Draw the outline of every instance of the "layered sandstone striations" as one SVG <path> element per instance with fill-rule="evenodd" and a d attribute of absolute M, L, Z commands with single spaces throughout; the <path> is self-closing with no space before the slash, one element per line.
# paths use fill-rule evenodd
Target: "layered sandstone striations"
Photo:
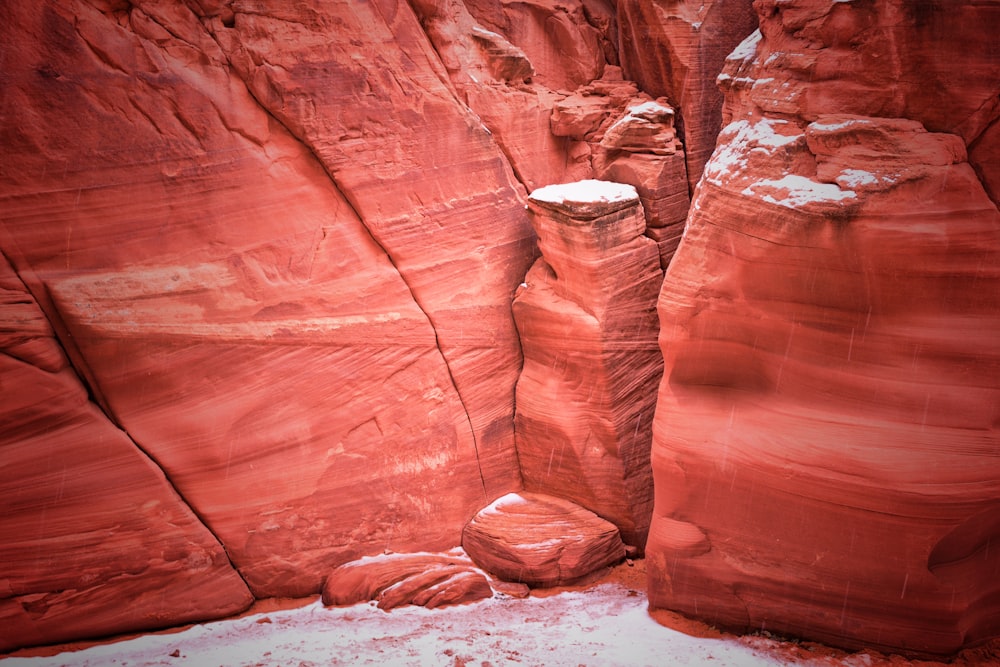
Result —
<path fill-rule="evenodd" d="M 522 191 L 500 150 L 473 114 L 455 97 L 416 18 L 405 4 L 392 13 L 361 5 L 256 5 L 252 13 L 203 3 L 43 3 L 3 6 L 4 60 L 3 123 L 2 249 L 40 307 L 28 328 L 50 321 L 74 368 L 63 367 L 52 342 L 40 347 L 20 334 L 11 344 L 19 381 L 4 393 L 4 407 L 28 425 L 4 432 L 3 467 L 40 483 L 21 487 L 3 526 L 7 544 L 31 550 L 7 531 L 35 521 L 49 499 L 81 489 L 58 523 L 41 524 L 49 556 L 24 562 L 31 589 L 17 583 L 6 590 L 45 597 L 69 589 L 60 577 L 91 576 L 80 548 L 99 536 L 110 548 L 92 550 L 104 569 L 94 581 L 133 582 L 98 586 L 63 609 L 62 632 L 23 633 L 15 641 L 30 643 L 149 627 L 146 616 L 109 618 L 107 597 L 157 595 L 159 625 L 230 613 L 248 600 L 225 555 L 257 596 L 314 594 L 331 566 L 374 552 L 454 546 L 473 511 L 520 484 L 513 444 L 513 388 L 521 360 L 509 302 L 535 252 Z M 105 508 L 127 512 L 159 497 L 163 511 L 152 509 L 119 524 Z M 160 539 L 146 544 L 135 532 L 169 521 Z M 160 572 L 175 572 L 188 594 L 175 596 Z M 115 463 L 95 467 L 88 457 L 105 450 Z M 134 544 L 158 550 L 163 542 L 167 565 Z M 203 594 L 194 592 L 207 575 L 219 580 Z M 52 460 L 66 460 L 66 475 L 52 473 Z M 69 386 L 74 369 L 87 385 Z M 330 28 L 354 21 L 351 31 Z"/>
<path fill-rule="evenodd" d="M 698 188 L 684 239 L 666 276 L 659 303 L 664 370 L 654 427 L 653 464 L 657 493 L 648 546 L 651 603 L 741 630 L 765 629 L 846 646 L 871 646 L 917 654 L 945 654 L 1000 634 L 1000 553 L 991 547 L 1000 539 L 1000 432 L 1000 216 L 979 176 L 990 169 L 969 162 L 968 144 L 986 156 L 997 111 L 987 101 L 1000 91 L 995 58 L 988 76 L 959 91 L 970 70 L 984 74 L 983 54 L 961 45 L 982 43 L 1000 22 L 997 6 L 855 2 L 794 2 L 757 2 L 762 30 L 735 51 L 721 80 L 727 92 L 727 125 Z M 949 97 L 928 81 L 946 81 Z M 950 62 L 931 52 L 955 55 Z"/>
<path fill-rule="evenodd" d="M 5 259 L 0 257 L 0 421 L 4 424 L 0 439 L 3 474 L 0 478 L 0 563 L 0 651 L 30 645 L 204 620 L 242 611 L 253 601 L 249 590 L 229 562 L 220 542 L 203 526 L 148 457 L 91 402 L 61 350 L 42 311 Z"/>
<path fill-rule="evenodd" d="M 509 160 L 517 176 L 529 191 L 548 184 L 588 178 L 592 175 L 585 148 L 549 132 L 549 116 L 554 105 L 567 94 L 617 69 L 617 36 L 614 9 L 601 2 L 572 1 L 555 3 L 545 1 L 489 3 L 453 1 L 427 2 L 418 0 L 412 4 L 446 70 L 455 93 L 480 117 Z"/>
<path fill-rule="evenodd" d="M 675 110 L 660 99 L 633 102 L 604 132 L 599 141 L 600 150 L 595 158 L 595 171 L 600 179 L 634 185 L 641 201 L 647 224 L 645 234 L 657 242 L 661 266 L 664 270 L 669 264 L 682 236 L 689 205 L 685 166 L 685 155 L 675 130 Z"/>
<path fill-rule="evenodd" d="M 475 567 L 471 560 L 458 549 L 458 553 L 391 553 L 364 558 L 344 564 L 334 569 L 324 581 L 321 598 L 325 605 L 351 605 L 375 599 L 378 608 L 388 611 L 396 607 L 409 604 L 431 608 L 471 602 L 493 596 L 493 591 L 485 575 Z"/>
<path fill-rule="evenodd" d="M 618 526 L 626 543 L 641 547 L 645 541 L 653 495 L 648 461 L 654 403 L 662 362 L 657 347 L 656 298 L 662 279 L 656 244 L 643 235 L 645 222 L 636 189 L 625 185 L 593 180 L 538 189 L 528 199 L 542 254 L 528 273 L 512 305 L 524 352 L 524 367 L 517 385 L 516 431 L 519 460 L 526 490 L 569 498 Z"/>
<path fill-rule="evenodd" d="M 487 496 L 495 496 L 517 486 L 517 473 L 510 416 L 520 352 L 509 308 L 510 297 L 531 258 L 533 238 L 523 210 L 523 191 L 501 150 L 479 118 L 455 97 L 433 47 L 409 5 L 386 7 L 362 4 L 303 6 L 290 10 L 278 0 L 239 17 L 232 30 L 215 20 L 211 31 L 257 101 L 311 149 L 395 267 L 432 326 L 438 347 L 467 415 L 459 417 L 460 428 L 471 427 Z"/>

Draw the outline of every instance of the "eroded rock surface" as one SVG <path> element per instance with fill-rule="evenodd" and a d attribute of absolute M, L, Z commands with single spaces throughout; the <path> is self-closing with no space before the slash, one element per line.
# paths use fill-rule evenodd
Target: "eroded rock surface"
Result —
<path fill-rule="evenodd" d="M 655 396 L 662 363 L 657 347 L 656 299 L 662 278 L 656 244 L 644 235 L 645 220 L 636 190 L 628 185 L 593 180 L 540 188 L 528 200 L 542 255 L 529 272 L 512 305 L 524 352 L 524 366 L 517 387 L 516 433 L 519 459 L 526 489 L 569 498 L 618 526 L 626 543 L 641 547 L 645 540 L 652 500 L 652 484 L 648 461 Z"/>
<path fill-rule="evenodd" d="M 603 180 L 626 183 L 634 186 L 640 198 L 647 224 L 646 235 L 656 241 L 659 250 L 661 267 L 666 270 L 682 236 L 689 205 L 684 154 L 674 126 L 675 118 L 674 109 L 661 100 L 642 101 L 630 104 L 622 115 L 607 128 L 600 140 L 601 149 L 594 161 L 596 175 Z"/>
<path fill-rule="evenodd" d="M 653 463 L 657 494 L 648 547 L 651 603 L 739 630 L 764 629 L 845 646 L 872 646 L 915 654 L 947 654 L 997 635 L 1000 593 L 997 508 L 1000 487 L 998 416 L 1000 401 L 1000 215 L 968 157 L 967 141 L 995 121 L 981 101 L 1000 90 L 996 75 L 955 96 L 953 104 L 921 86 L 953 65 L 957 82 L 966 78 L 964 59 L 928 62 L 928 48 L 952 54 L 960 41 L 982 39 L 976 23 L 998 26 L 996 7 L 926 3 L 919 12 L 907 3 L 799 2 L 758 2 L 762 31 L 735 51 L 721 80 L 727 92 L 727 124 L 696 192 L 684 239 L 668 270 L 659 304 L 665 365 L 654 427 Z M 884 57 L 896 63 L 893 75 L 869 64 Z"/>
<path fill-rule="evenodd" d="M 615 526 L 592 512 L 568 500 L 538 493 L 520 492 L 501 497 L 475 515 L 463 530 L 462 547 L 479 567 L 505 581 L 524 583 L 533 587 L 549 587 L 571 583 L 601 568 L 621 561 L 625 556 L 625 547 Z"/>
<path fill-rule="evenodd" d="M 325 605 L 349 605 L 376 599 L 378 608 L 388 611 L 395 607 L 410 604 L 430 608 L 471 602 L 493 596 L 493 591 L 485 575 L 477 569 L 470 559 L 462 554 L 394 553 L 363 558 L 337 567 L 327 577 L 322 588 L 322 600 Z"/>
<path fill-rule="evenodd" d="M 521 187 L 488 131 L 456 96 L 409 6 L 381 14 L 368 5 L 255 5 L 252 11 L 212 4 L 44 2 L 1 7 L 5 71 L 3 122 L 2 249 L 40 308 L 29 328 L 48 320 L 74 366 L 51 370 L 59 355 L 28 340 L 12 340 L 8 349 L 38 368 L 17 367 L 17 400 L 4 391 L 4 410 L 36 420 L 29 406 L 45 405 L 49 434 L 10 428 L 2 453 L 5 470 L 22 465 L 28 479 L 60 458 L 88 472 L 87 489 L 108 494 L 73 506 L 79 527 L 111 521 L 103 507 L 140 507 L 166 478 L 192 514 L 169 508 L 177 529 L 164 530 L 171 571 L 189 587 L 215 572 L 219 587 L 198 595 L 162 594 L 161 625 L 234 612 L 227 555 L 257 597 L 315 594 L 332 566 L 381 549 L 446 548 L 455 545 L 469 516 L 489 499 L 520 486 L 513 441 L 513 391 L 521 356 L 508 304 L 536 251 Z M 80 595 L 60 622 L 80 637 L 149 626 L 140 615 L 129 629 L 124 612 L 105 624 Z M 36 520 L 38 508 L 60 493 L 59 478 L 45 473 L 41 485 L 25 486 L 9 527 Z M 144 555 L 158 573 L 157 558 L 138 546 L 118 549 L 99 551 L 110 577 L 131 578 Z M 76 575 L 81 563 L 74 558 L 28 562 L 45 582 Z M 62 523 L 46 527 L 54 554 L 95 539 Z M 167 588 L 162 578 L 139 579 L 115 594 L 139 599 Z M 114 461 L 98 469 L 82 459 L 97 440 Z M 132 481 L 122 450 L 150 459 Z M 66 638 L 39 625 L 25 643 Z M 87 386 L 62 387 L 75 369 Z M 175 541 L 193 554 L 187 571 Z M 99 407 L 120 430 L 101 424 Z M 42 582 L 30 593 L 56 594 Z M 329 32 L 342 21 L 357 27 Z"/>

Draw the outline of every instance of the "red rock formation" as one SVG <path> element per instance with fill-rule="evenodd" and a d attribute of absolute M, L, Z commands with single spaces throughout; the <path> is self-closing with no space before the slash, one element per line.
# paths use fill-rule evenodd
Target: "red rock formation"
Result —
<path fill-rule="evenodd" d="M 711 0 L 660 2 L 653 0 L 624 0 L 618 3 L 621 65 L 627 78 L 635 80 L 644 91 L 655 97 L 665 96 L 678 113 L 680 132 L 685 146 L 688 180 L 692 191 L 714 147 L 716 136 L 721 127 L 722 98 L 714 81 L 730 51 L 755 29 L 757 22 L 751 0 Z"/>
<path fill-rule="evenodd" d="M 652 497 L 648 457 L 655 392 L 662 364 L 656 345 L 657 325 L 654 305 L 662 277 L 655 243 L 643 235 L 645 222 L 634 187 L 600 181 L 584 181 L 572 184 L 548 186 L 532 193 L 528 200 L 542 255 L 527 275 L 513 305 L 524 351 L 524 367 L 517 386 L 516 432 L 519 459 L 526 489 L 569 498 L 618 526 L 626 543 L 641 547 L 645 541 Z"/>
<path fill-rule="evenodd" d="M 367 557 L 336 567 L 325 580 L 322 591 L 322 600 L 325 605 L 349 605 L 376 599 L 378 608 L 388 611 L 398 606 L 411 604 L 430 608 L 476 601 L 493 596 L 493 592 L 485 575 L 477 569 L 469 558 L 459 554 L 404 553 Z"/>
<path fill-rule="evenodd" d="M 519 180 L 529 191 L 548 184 L 589 178 L 593 176 L 585 148 L 549 132 L 549 117 L 555 104 L 567 93 L 619 68 L 607 65 L 617 61 L 616 48 L 610 48 L 614 35 L 614 11 L 599 2 L 575 3 L 481 3 L 450 0 L 443 2 L 414 2 L 415 10 L 445 67 L 457 95 L 480 117 L 509 160 Z"/>
<path fill-rule="evenodd" d="M 604 2 L 576 0 L 569 2 L 556 2 L 552 0 L 528 0 L 502 1 L 504 21 L 502 31 L 512 43 L 523 49 L 533 66 L 538 81 L 551 89 L 568 92 L 601 76 L 609 55 L 608 40 L 613 14 Z"/>
<path fill-rule="evenodd" d="M 427 40 L 406 4 L 378 19 L 372 6 L 257 6 L 253 14 L 197 3 L 90 4 L 45 2 L 0 7 L 4 49 L 3 109 L 17 119 L 0 127 L 4 149 L 2 248 L 54 326 L 94 399 L 163 470 L 182 498 L 221 541 L 256 596 L 312 594 L 334 564 L 386 549 L 453 547 L 468 517 L 487 500 L 520 485 L 513 443 L 513 388 L 521 359 L 508 303 L 535 252 L 522 192 L 491 136 L 453 95 Z M 232 612 L 230 600 L 165 597 L 161 624 Z M 37 465 L 100 437 L 107 425 L 75 429 L 50 440 L 31 440 Z M 122 481 L 111 465 L 96 482 L 109 496 L 93 504 L 127 507 L 147 488 Z M 18 388 L 30 406 L 50 399 L 49 375 L 30 372 Z M 98 414 L 77 386 L 66 418 L 71 424 Z M 176 520 L 182 534 L 163 537 L 202 545 L 207 533 L 197 522 Z M 127 628 L 95 616 L 72 632 L 98 635 Z M 107 563 L 108 573 L 135 569 L 124 555 Z M 16 432 L 2 457 L 23 455 Z M 70 547 L 77 538 L 69 531 L 51 536 Z M 62 638 L 40 627 L 36 642 Z M 341 20 L 357 24 L 349 31 L 329 30 Z M 40 500 L 58 491 L 39 487 Z M 380 55 L 359 64 L 359 53 Z"/>
<path fill-rule="evenodd" d="M 0 652 L 24 646 L 209 619 L 241 611 L 252 603 L 252 595 L 229 562 L 220 542 L 203 526 L 148 457 L 92 404 L 57 343 L 44 315 L 4 258 L 0 256 L 0 421 L 4 424 L 0 437 L 0 537 L 0 628 Z"/>
<path fill-rule="evenodd" d="M 493 497 L 518 485 L 510 414 L 520 353 L 509 309 L 510 296 L 531 258 L 533 238 L 523 210 L 523 193 L 506 160 L 480 119 L 458 101 L 415 14 L 405 5 L 384 10 L 376 5 L 306 6 L 291 10 L 278 0 L 239 16 L 233 30 L 214 22 L 212 31 L 256 99 L 313 151 L 378 243 L 384 249 L 434 328 L 436 339 L 463 404 L 474 436 L 487 497 Z M 333 40 L 323 26 L 338 24 Z"/>
<path fill-rule="evenodd" d="M 994 122 L 981 100 L 1000 91 L 996 76 L 946 100 L 924 86 L 952 69 L 961 82 L 966 66 L 983 73 L 982 51 L 947 61 L 929 53 L 958 54 L 960 43 L 979 43 L 983 26 L 1000 26 L 997 7 L 941 4 L 801 2 L 758 2 L 763 37 L 755 36 L 735 52 L 724 76 L 729 120 L 694 198 L 686 235 L 667 273 L 659 304 L 665 365 L 654 427 L 653 464 L 657 492 L 648 548 L 651 606 L 678 610 L 730 628 L 768 630 L 846 646 L 870 646 L 916 654 L 945 654 L 1000 634 L 1000 554 L 990 547 L 1000 536 L 997 509 L 1000 487 L 998 412 L 1000 401 L 1000 215 L 967 157 L 966 140 Z M 889 72 L 873 64 L 892 62 Z"/>
<path fill-rule="evenodd" d="M 673 109 L 659 101 L 644 101 L 628 106 L 624 114 L 607 128 L 600 140 L 600 149 L 595 160 L 595 170 L 600 179 L 634 185 L 640 198 L 647 223 L 645 234 L 657 242 L 661 266 L 665 271 L 682 236 L 689 203 L 685 173 L 684 154 L 675 133 Z"/>
<path fill-rule="evenodd" d="M 565 499 L 537 493 L 524 492 L 505 495 L 476 514 L 463 530 L 463 548 L 478 566 L 505 581 L 522 583 L 536 587 L 548 587 L 569 584 L 604 567 L 621 561 L 625 556 L 625 547 L 615 526 L 589 511 Z"/>

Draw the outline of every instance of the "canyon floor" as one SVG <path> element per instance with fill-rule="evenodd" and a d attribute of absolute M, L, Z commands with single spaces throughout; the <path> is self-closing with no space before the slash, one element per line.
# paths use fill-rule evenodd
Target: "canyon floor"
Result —
<path fill-rule="evenodd" d="M 815 643 L 790 641 L 765 635 L 735 636 L 668 612 L 646 610 L 644 561 L 639 560 L 609 568 L 585 584 L 535 591 L 525 600 L 499 594 L 481 602 L 433 610 L 409 606 L 384 613 L 372 603 L 326 609 L 318 598 L 295 600 L 264 600 L 240 617 L 156 633 L 19 651 L 0 659 L 3 667 L 191 666 L 307 667 L 323 665 L 354 665 L 499 667 L 509 665 L 554 667 L 672 665 L 710 665 L 716 667 L 762 667 L 774 665 L 873 667 L 961 667 L 1000 664 L 998 647 L 969 650 L 948 662 L 913 660 L 866 651 L 845 653 Z"/>

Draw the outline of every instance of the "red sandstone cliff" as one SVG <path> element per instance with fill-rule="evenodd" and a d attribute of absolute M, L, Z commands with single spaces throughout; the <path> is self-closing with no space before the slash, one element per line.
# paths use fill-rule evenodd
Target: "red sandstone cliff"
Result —
<path fill-rule="evenodd" d="M 994 633 L 996 557 L 986 548 L 996 533 L 996 205 L 1000 185 L 994 7 L 983 3 L 823 2 L 756 2 L 764 37 L 735 53 L 723 78 L 726 110 L 713 81 L 724 57 L 757 23 L 748 0 L 729 2 L 302 2 L 68 0 L 0 4 L 0 149 L 1 350 L 2 367 L 0 649 L 216 617 L 244 608 L 253 596 L 314 594 L 331 567 L 365 554 L 455 546 L 474 511 L 522 484 L 514 440 L 514 386 L 523 363 L 510 302 L 538 252 L 524 207 L 528 190 L 594 176 L 635 185 L 665 266 L 674 250 L 687 206 L 687 183 L 697 183 L 722 123 L 730 124 L 696 196 L 690 231 L 660 302 L 667 373 L 659 394 L 652 600 L 688 611 L 692 600 L 733 626 L 780 628 L 841 643 L 869 643 L 940 652 Z M 664 152 L 669 123 L 658 119 L 645 147 L 611 129 L 655 97 L 673 106 L 682 151 Z"/>
<path fill-rule="evenodd" d="M 653 459 L 656 499 L 648 547 L 651 604 L 688 613 L 726 627 L 792 634 L 846 646 L 875 646 L 912 653 L 946 654 L 1000 633 L 998 622 L 1000 510 L 1000 217 L 996 204 L 996 141 L 1000 65 L 993 41 L 1000 17 L 996 3 L 757 1 L 761 30 L 732 53 L 719 83 L 726 93 L 725 127 L 696 192 L 685 236 L 666 275 L 659 303 L 664 370 L 654 426 Z"/>
<path fill-rule="evenodd" d="M 522 361 L 510 300 L 538 252 L 525 209 L 526 189 L 592 173 L 589 158 L 573 163 L 570 143 L 549 131 L 553 104 L 617 63 L 616 12 L 606 3 L 366 3 L 76 0 L 0 6 L 2 149 L 0 246 L 10 265 L 6 320 L 0 460 L 11 488 L 0 519 L 6 573 L 0 596 L 9 627 L 0 648 L 161 625 L 231 613 L 255 597 L 316 593 L 330 567 L 369 553 L 452 547 L 474 511 L 522 484 L 514 447 L 513 392 Z M 106 605 L 110 596 L 141 601 L 125 616 Z M 189 577 L 181 591 L 169 587 L 173 571 Z M 154 501 L 167 508 L 151 517 L 141 513 Z M 152 603 L 140 602 L 153 590 L 165 592 Z"/>

